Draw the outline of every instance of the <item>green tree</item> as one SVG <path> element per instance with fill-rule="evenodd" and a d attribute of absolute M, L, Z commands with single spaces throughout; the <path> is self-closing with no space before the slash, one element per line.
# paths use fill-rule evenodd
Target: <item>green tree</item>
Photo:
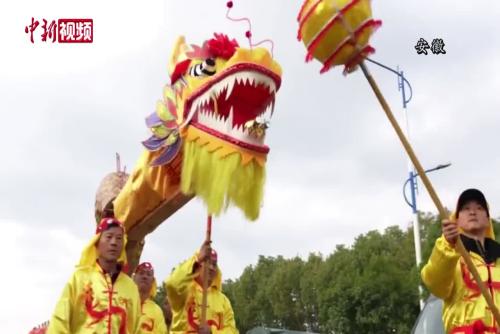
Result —
<path fill-rule="evenodd" d="M 305 330 L 313 332 L 320 332 L 319 310 L 320 312 L 319 303 L 319 298 L 322 290 L 320 285 L 319 276 L 321 269 L 324 264 L 323 258 L 321 254 L 315 254 L 311 253 L 309 256 L 308 261 L 304 263 L 303 272 L 302 276 L 300 278 L 300 289 L 301 303 L 304 320 L 303 318 Z"/>
<path fill-rule="evenodd" d="M 409 333 L 415 319 L 419 312 L 418 301 L 418 271 L 415 264 L 412 230 L 402 231 L 397 227 L 390 227 L 383 233 L 372 231 L 358 237 L 352 247 L 337 246 L 334 252 L 325 259 L 321 255 L 311 254 L 306 262 L 299 258 L 285 259 L 281 257 L 260 257 L 257 265 L 247 267 L 238 279 L 224 282 L 224 290 L 232 302 L 239 330 L 243 333 L 255 326 L 262 326 L 313 331 L 323 333 Z"/>
<path fill-rule="evenodd" d="M 268 296 L 268 286 L 276 263 L 285 260 L 281 257 L 277 258 L 260 256 L 257 265 L 246 267 L 241 276 L 235 281 L 226 281 L 223 285 L 223 291 L 231 301 L 237 324 L 240 332 L 244 333 L 253 327 L 262 325 L 267 326 L 276 325 L 278 320 L 274 317 L 273 308 L 270 300 Z"/>
<path fill-rule="evenodd" d="M 326 289 L 325 298 L 322 304 L 324 325 L 323 332 L 336 333 L 409 333 L 413 322 L 419 311 L 418 306 L 418 292 L 416 288 L 418 280 L 417 271 L 414 264 L 413 240 L 410 233 L 401 231 L 398 227 L 389 227 L 383 235 L 376 231 L 372 231 L 357 238 L 351 249 L 339 248 L 326 262 L 332 266 L 330 286 Z"/>
<path fill-rule="evenodd" d="M 274 321 L 279 328 L 292 328 L 300 330 L 305 330 L 304 325 L 305 321 L 303 305 L 301 295 L 300 282 L 301 278 L 304 274 L 304 262 L 298 257 L 289 260 L 279 259 L 280 260 L 276 265 L 267 285 L 267 295 L 271 303 Z"/>

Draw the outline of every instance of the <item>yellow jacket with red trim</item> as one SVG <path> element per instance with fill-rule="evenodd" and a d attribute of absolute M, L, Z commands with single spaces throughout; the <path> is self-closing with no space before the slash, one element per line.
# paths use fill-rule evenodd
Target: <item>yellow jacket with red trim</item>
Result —
<path fill-rule="evenodd" d="M 472 276 L 460 255 L 443 236 L 437 239 L 431 255 L 427 263 L 420 272 L 423 281 L 431 293 L 444 300 L 444 304 L 442 317 L 446 333 L 475 333 L 472 329 L 482 329 L 481 333 L 493 333 L 498 326 L 495 322 L 492 313 L 487 306 L 486 302 Z M 477 269 L 482 280 L 489 289 L 496 305 L 500 305 L 500 259 L 495 256 L 489 264 L 478 254 L 470 249 L 464 242 L 474 264 Z M 498 250 L 500 245 L 490 239 L 485 240 Z M 468 238 L 462 237 L 463 242 Z M 470 238 L 468 242 L 475 242 Z"/>
<path fill-rule="evenodd" d="M 192 273 L 197 259 L 195 255 L 177 267 L 165 282 L 168 299 L 172 309 L 173 317 L 170 332 L 172 334 L 197 333 L 200 324 L 202 297 L 202 288 L 195 280 L 196 274 Z M 221 272 L 218 270 L 216 278 L 208 290 L 207 299 L 207 323 L 210 325 L 212 334 L 239 334 L 235 324 L 234 314 L 229 299 L 221 292 Z"/>
<path fill-rule="evenodd" d="M 140 309 L 141 305 L 138 288 L 131 278 L 121 271 L 113 284 L 110 276 L 102 270 L 96 262 L 93 266 L 82 266 L 76 269 L 70 280 L 66 285 L 56 307 L 50 322 L 47 334 L 92 334 L 96 333 L 103 334 L 136 334 L 139 326 Z"/>
<path fill-rule="evenodd" d="M 147 299 L 142 305 L 142 311 L 140 319 L 140 324 L 138 334 L 167 334 L 168 332 L 165 320 L 162 309 L 151 299 Z"/>

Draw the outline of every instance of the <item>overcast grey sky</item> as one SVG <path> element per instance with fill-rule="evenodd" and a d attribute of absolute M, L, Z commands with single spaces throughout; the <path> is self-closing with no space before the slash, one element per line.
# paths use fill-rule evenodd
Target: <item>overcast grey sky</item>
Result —
<path fill-rule="evenodd" d="M 0 228 L 3 234 L 0 250 L 2 258 L 0 326 L 1 333 L 25 333 L 36 324 L 48 319 L 83 247 L 92 234 L 95 192 L 101 179 L 115 168 L 114 153 L 118 151 L 130 171 L 142 150 L 140 142 L 149 135 L 142 119 L 153 110 L 167 80 L 166 64 L 176 37 L 183 34 L 189 43 L 200 44 L 215 32 L 225 32 L 246 47 L 245 25 L 225 20 L 225 1 L 68 1 L 44 0 L 0 3 L 0 153 Z M 407 158 L 360 70 L 344 78 L 339 67 L 321 76 L 319 62 L 304 64 L 305 48 L 296 39 L 297 24 L 295 18 L 302 2 L 286 0 L 235 0 L 232 16 L 247 16 L 252 20 L 254 41 L 270 38 L 275 42 L 274 55 L 283 68 L 283 79 L 267 141 L 271 149 L 267 165 L 268 175 L 263 209 L 259 221 L 249 224 L 238 210 L 232 209 L 214 222 L 213 237 L 225 278 L 238 278 L 245 266 L 256 263 L 259 255 L 307 256 L 311 252 L 331 253 L 337 244 L 351 244 L 357 235 L 392 225 L 408 228 L 412 214 L 402 197 L 402 186 L 407 177 Z M 393 1 L 373 1 L 374 16 L 384 22 L 370 43 L 378 50 L 372 58 L 392 67 L 400 66 L 415 90 L 408 109 L 412 145 L 425 168 L 452 161 L 453 166 L 430 176 L 443 203 L 452 208 L 460 191 L 470 186 L 482 189 L 490 203 L 492 216 L 500 215 L 500 185 L 495 179 L 500 163 L 496 145 L 499 141 L 500 33 L 500 4 L 495 0 L 470 2 L 421 0 Z M 163 280 L 174 266 L 194 252 L 204 239 L 205 210 L 199 200 L 192 201 L 148 237 L 142 259 L 154 263 L 158 280 Z M 32 19 L 87 18 L 94 19 L 94 43 L 82 45 L 42 43 L 37 35 L 32 45 L 23 29 Z M 405 122 L 395 75 L 369 64 L 371 71 L 400 122 Z M 417 55 L 414 46 L 419 38 L 444 40 L 446 55 Z M 425 211 L 436 211 L 420 183 L 419 208 Z"/>

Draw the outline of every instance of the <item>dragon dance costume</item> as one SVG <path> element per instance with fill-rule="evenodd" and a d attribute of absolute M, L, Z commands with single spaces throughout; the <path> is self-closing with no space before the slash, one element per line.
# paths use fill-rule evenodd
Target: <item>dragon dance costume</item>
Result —
<path fill-rule="evenodd" d="M 56 307 L 47 330 L 47 334 L 92 334 L 96 333 L 119 334 L 135 334 L 139 325 L 140 307 L 140 296 L 136 285 L 130 277 L 121 270 L 112 277 L 102 269 L 97 261 L 98 257 L 96 246 L 102 233 L 110 223 L 122 226 L 116 219 L 106 218 L 101 221 L 94 236 L 83 251 L 77 268 L 66 285 Z M 125 235 L 120 257 L 118 261 L 122 269 L 126 266 L 126 258 L 125 249 L 126 239 Z"/>
<path fill-rule="evenodd" d="M 159 305 L 156 304 L 153 299 L 156 295 L 157 287 L 156 281 L 153 277 L 153 282 L 149 293 L 149 297 L 141 303 L 141 314 L 140 321 L 139 330 L 138 334 L 145 334 L 149 333 L 160 334 L 164 334 L 168 333 L 168 332 L 163 312 Z M 138 265 L 135 272 L 144 271 L 151 271 L 154 275 L 154 270 L 152 266 L 149 262 L 144 262 Z"/>
<path fill-rule="evenodd" d="M 165 282 L 168 297 L 173 313 L 173 319 L 171 329 L 171 334 L 197 333 L 200 324 L 200 320 L 202 299 L 202 287 L 195 279 L 197 275 L 194 270 L 198 263 L 197 255 L 195 255 L 179 265 Z M 208 290 L 207 299 L 207 311 L 206 315 L 207 323 L 210 326 L 212 334 L 238 334 L 235 323 L 234 314 L 229 300 L 221 291 L 222 283 L 221 272 L 217 267 L 217 274 Z"/>

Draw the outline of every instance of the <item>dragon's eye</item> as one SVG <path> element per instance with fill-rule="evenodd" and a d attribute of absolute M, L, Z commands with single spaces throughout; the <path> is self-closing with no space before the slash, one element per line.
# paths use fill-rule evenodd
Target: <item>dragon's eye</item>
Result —
<path fill-rule="evenodd" d="M 190 67 L 189 72 L 190 75 L 194 77 L 205 76 L 211 76 L 215 74 L 216 73 L 215 66 L 215 60 L 210 58 L 208 58 L 202 62 Z"/>

